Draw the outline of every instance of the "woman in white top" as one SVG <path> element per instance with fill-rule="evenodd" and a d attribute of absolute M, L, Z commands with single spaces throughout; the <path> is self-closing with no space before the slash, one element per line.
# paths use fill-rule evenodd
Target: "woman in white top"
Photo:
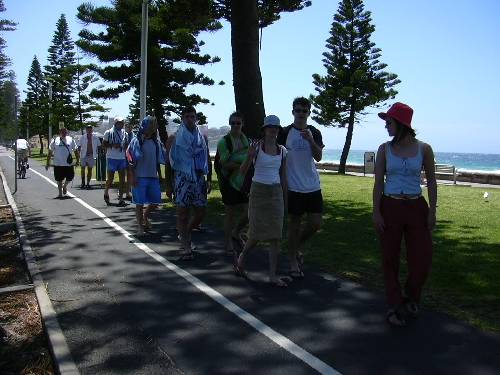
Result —
<path fill-rule="evenodd" d="M 245 259 L 249 251 L 260 241 L 268 241 L 271 246 L 269 257 L 269 282 L 273 285 L 281 287 L 287 287 L 286 280 L 278 277 L 276 273 L 278 256 L 282 237 L 285 203 L 287 188 L 286 181 L 286 148 L 277 144 L 277 136 L 281 127 L 279 118 L 273 115 L 265 117 L 263 125 L 264 139 L 249 146 L 248 157 L 241 167 L 242 172 L 245 173 L 253 162 L 255 169 L 250 190 L 248 216 L 249 214 L 249 226 L 248 239 L 240 255 L 235 262 L 234 268 L 237 275 L 243 277 L 247 276 L 244 269 Z"/>

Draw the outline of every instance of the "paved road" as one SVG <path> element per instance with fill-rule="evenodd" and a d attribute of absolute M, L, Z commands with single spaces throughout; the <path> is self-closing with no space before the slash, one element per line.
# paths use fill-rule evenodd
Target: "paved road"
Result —
<path fill-rule="evenodd" d="M 306 280 L 294 283 L 287 289 L 271 288 L 265 284 L 265 253 L 260 251 L 252 257 L 250 282 L 234 277 L 229 259 L 224 258 L 220 232 L 212 230 L 196 234 L 194 241 L 199 246 L 195 262 L 179 262 L 173 214 L 168 210 L 161 210 L 153 216 L 155 233 L 137 241 L 126 233 L 135 231 L 133 207 L 106 207 L 102 199 L 103 189 L 83 190 L 69 188 L 75 197 L 61 201 L 55 199 L 57 189 L 41 176 L 53 177 L 34 161 L 26 179 L 19 181 L 15 196 L 52 301 L 76 364 L 83 374 L 178 374 L 308 374 L 313 373 L 378 374 L 497 374 L 500 370 L 500 337 L 483 333 L 441 314 L 425 311 L 417 321 L 404 329 L 393 329 L 384 323 L 383 315 L 385 308 L 382 295 L 351 282 L 308 269 Z M 13 190 L 13 162 L 3 148 L 0 152 L 0 164 Z"/>

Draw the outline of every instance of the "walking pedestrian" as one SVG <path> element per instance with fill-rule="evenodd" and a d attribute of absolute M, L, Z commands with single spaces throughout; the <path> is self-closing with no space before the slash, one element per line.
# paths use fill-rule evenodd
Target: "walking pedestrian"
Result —
<path fill-rule="evenodd" d="M 182 112 L 182 122 L 176 133 L 168 138 L 167 145 L 167 150 L 170 160 L 171 167 L 174 172 L 174 202 L 176 206 L 177 228 L 183 251 L 180 260 L 194 260 L 191 241 L 192 229 L 198 226 L 205 214 L 207 202 L 207 195 L 211 189 L 209 153 L 206 141 L 196 125 L 197 117 L 195 107 L 185 107 Z M 190 217 L 190 209 L 194 211 Z"/>
<path fill-rule="evenodd" d="M 286 287 L 288 279 L 278 277 L 276 273 L 280 244 L 282 237 L 284 214 L 287 189 L 286 168 L 287 150 L 282 146 L 278 145 L 277 138 L 281 126 L 279 118 L 273 114 L 264 118 L 263 127 L 264 137 L 261 141 L 251 144 L 248 149 L 248 157 L 241 167 L 242 171 L 246 173 L 253 162 L 254 168 L 254 173 L 250 190 L 248 215 L 249 219 L 249 225 L 248 238 L 241 253 L 235 262 L 234 267 L 237 276 L 247 277 L 245 269 L 245 261 L 248 254 L 256 245 L 260 241 L 268 241 L 270 245 L 269 260 L 269 284 L 280 287 Z"/>
<path fill-rule="evenodd" d="M 81 189 L 91 189 L 90 184 L 91 179 L 92 175 L 92 170 L 95 164 L 95 161 L 97 157 L 97 150 L 100 143 L 99 138 L 93 132 L 93 126 L 89 124 L 86 127 L 86 133 L 82 135 L 78 143 L 78 147 L 80 158 L 79 162 L 77 159 L 77 164 L 79 163 L 81 167 Z M 85 181 L 85 172 L 87 172 L 86 175 L 87 179 Z"/>
<path fill-rule="evenodd" d="M 130 166 L 127 166 L 126 172 L 125 175 L 126 182 L 125 183 L 125 199 L 127 200 L 131 200 L 132 198 L 131 191 L 132 187 L 131 180 L 132 179 Z M 132 123 L 126 121 L 125 126 L 125 132 L 124 149 L 126 150 L 134 136 L 133 128 Z"/>
<path fill-rule="evenodd" d="M 219 141 L 217 146 L 216 169 L 223 204 L 225 209 L 224 224 L 224 238 L 225 250 L 228 255 L 233 255 L 234 251 L 233 241 L 237 242 L 241 251 L 245 242 L 242 232 L 248 223 L 248 196 L 240 191 L 244 178 L 244 176 L 240 170 L 241 165 L 247 158 L 249 142 L 242 130 L 244 123 L 242 114 L 238 112 L 233 112 L 229 118 L 230 132 Z"/>
<path fill-rule="evenodd" d="M 305 242 L 313 236 L 322 226 L 323 200 L 318 172 L 315 163 L 321 161 L 324 146 L 321 133 L 316 127 L 307 124 L 307 120 L 310 114 L 311 102 L 303 97 L 297 97 L 292 104 L 292 113 L 294 117 L 294 122 L 282 130 L 278 137 L 278 143 L 284 145 L 288 151 L 287 170 L 288 194 L 288 239 L 290 270 L 289 275 L 295 279 L 302 279 L 304 275 L 301 268 L 303 257 L 301 249 Z M 307 214 L 307 221 L 302 225 L 302 217 Z"/>
<path fill-rule="evenodd" d="M 48 170 L 51 158 L 53 157 L 54 173 L 54 179 L 56 180 L 58 187 L 58 199 L 62 199 L 66 196 L 68 183 L 72 181 L 74 177 L 73 157 L 71 153 L 74 152 L 75 156 L 75 159 L 78 159 L 78 153 L 76 144 L 72 137 L 67 134 L 67 130 L 64 125 L 60 125 L 59 131 L 59 135 L 52 139 L 47 156 L 45 169 Z"/>
<path fill-rule="evenodd" d="M 103 141 L 103 145 L 106 149 L 107 176 L 104 193 L 104 200 L 108 206 L 110 203 L 109 190 L 113 183 L 115 172 L 118 172 L 119 180 L 118 206 L 125 206 L 126 204 L 123 198 L 125 178 L 125 173 L 127 166 L 125 155 L 124 142 L 125 138 L 124 121 L 122 117 L 115 117 L 113 127 L 104 133 Z"/>
<path fill-rule="evenodd" d="M 434 154 L 431 146 L 417 139 L 411 124 L 413 111 L 408 105 L 397 102 L 385 113 L 379 113 L 379 117 L 385 120 L 387 131 L 392 140 L 381 145 L 378 149 L 375 168 L 375 180 L 373 192 L 373 221 L 375 229 L 379 236 L 382 250 L 382 258 L 386 298 L 389 307 L 386 317 L 389 324 L 397 326 L 405 326 L 407 317 L 416 317 L 423 287 L 430 271 L 432 256 L 432 239 L 431 234 L 436 222 L 437 188 L 435 174 Z M 405 240 L 408 276 L 403 289 L 400 284 L 399 275 L 401 244 L 403 236 Z M 423 196 L 420 182 L 422 167 L 425 169 L 429 206 Z"/>
<path fill-rule="evenodd" d="M 157 134 L 158 125 L 155 117 L 147 116 L 142 121 L 138 131 L 137 135 L 132 138 L 126 152 L 130 167 L 130 181 L 132 185 L 132 203 L 136 204 L 137 236 L 143 236 L 145 231 L 151 231 L 150 213 L 161 203 L 161 193 L 158 169 L 158 164 L 165 164 L 165 150 Z"/>

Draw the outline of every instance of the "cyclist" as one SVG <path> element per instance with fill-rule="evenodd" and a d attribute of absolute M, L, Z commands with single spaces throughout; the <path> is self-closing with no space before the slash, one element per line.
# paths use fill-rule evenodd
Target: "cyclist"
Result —
<path fill-rule="evenodd" d="M 16 145 L 18 157 L 18 169 L 20 169 L 22 161 L 26 163 L 26 167 L 28 170 L 29 166 L 28 161 L 28 156 L 30 156 L 30 146 L 28 141 L 22 138 L 18 138 L 16 142 Z"/>

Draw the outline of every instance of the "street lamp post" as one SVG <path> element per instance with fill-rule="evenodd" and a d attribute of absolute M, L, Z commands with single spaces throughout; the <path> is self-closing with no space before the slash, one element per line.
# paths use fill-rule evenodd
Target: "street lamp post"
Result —
<path fill-rule="evenodd" d="M 148 0 L 143 0 L 142 7 L 142 19 L 141 42 L 141 63 L 140 86 L 140 122 L 146 115 L 146 93 L 147 71 L 147 52 L 148 30 Z"/>
<path fill-rule="evenodd" d="M 52 83 L 49 79 L 48 83 L 49 85 L 48 91 L 49 89 L 49 136 L 48 143 L 49 145 L 52 138 Z"/>
<path fill-rule="evenodd" d="M 30 108 L 28 104 L 26 107 L 27 107 L 27 113 L 26 130 L 26 138 L 29 144 L 29 121 L 30 123 L 29 112 Z"/>

